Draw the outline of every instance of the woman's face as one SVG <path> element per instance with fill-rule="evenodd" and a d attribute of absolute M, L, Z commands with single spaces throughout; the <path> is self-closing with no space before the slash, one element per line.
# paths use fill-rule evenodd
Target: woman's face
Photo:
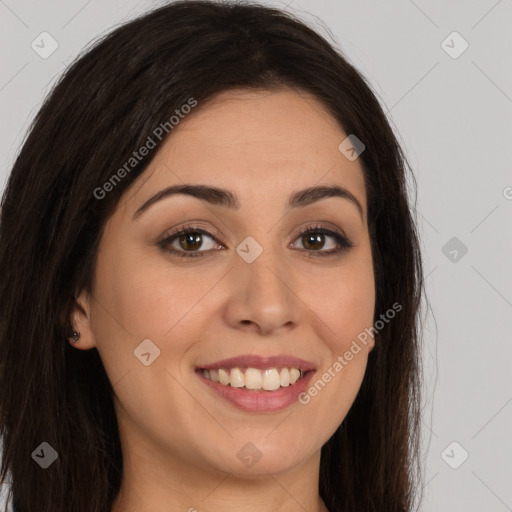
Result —
<path fill-rule="evenodd" d="M 349 159 L 337 147 L 348 137 L 321 104 L 311 96 L 286 89 L 278 92 L 230 91 L 220 95 L 207 105 L 198 104 L 175 128 L 147 169 L 123 196 L 114 215 L 108 220 L 99 249 L 92 295 L 81 294 L 73 325 L 81 334 L 79 349 L 97 347 L 115 393 L 115 402 L 126 464 L 147 462 L 150 469 L 173 464 L 185 472 L 192 469 L 258 476 L 287 472 L 319 456 L 320 449 L 344 419 L 361 385 L 373 339 L 361 344 L 357 336 L 373 325 L 375 293 L 363 174 L 359 159 Z M 217 188 L 227 191 L 199 198 L 184 193 L 158 196 L 161 191 L 186 184 Z M 299 191 L 317 187 L 338 187 L 349 192 L 343 196 Z M 282 367 L 311 370 L 295 383 L 287 385 L 287 372 L 293 381 L 295 371 L 282 371 Z M 184 226 L 192 228 L 192 234 L 171 237 Z M 331 232 L 347 237 L 353 247 L 346 247 Z M 221 374 L 232 386 L 212 381 Z M 213 367 L 209 380 L 198 370 Z M 249 390 L 245 385 L 256 388 L 261 385 L 278 390 Z M 224 200 L 224 193 L 236 198 L 236 205 Z M 243 356 L 249 358 L 232 362 L 219 361 Z"/>

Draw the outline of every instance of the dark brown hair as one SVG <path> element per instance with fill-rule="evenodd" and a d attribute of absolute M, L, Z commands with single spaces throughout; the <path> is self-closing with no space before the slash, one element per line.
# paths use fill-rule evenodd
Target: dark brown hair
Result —
<path fill-rule="evenodd" d="M 200 106 L 219 93 L 233 88 L 270 89 L 285 86 L 314 95 L 340 123 L 346 134 L 355 134 L 367 147 L 359 157 L 364 171 L 376 288 L 375 321 L 396 302 L 403 308 L 376 336 L 376 347 L 370 354 L 363 384 L 345 420 L 322 448 L 319 490 L 330 512 L 409 512 L 420 490 L 419 436 L 420 410 L 419 312 L 422 293 L 422 270 L 419 241 L 406 183 L 413 175 L 372 88 L 341 52 L 298 19 L 277 9 L 249 3 L 224 3 L 189 0 L 162 6 L 113 30 L 80 56 L 64 73 L 36 116 L 13 167 L 1 202 L 0 237 L 0 426 L 3 443 L 2 478 L 10 472 L 13 512 L 109 512 L 120 486 L 123 464 L 111 387 L 97 350 L 79 351 L 69 346 L 70 316 L 77 292 L 91 287 L 97 250 L 104 226 L 124 192 L 145 169 L 165 138 L 100 201 L 94 194 L 146 141 L 150 134 L 193 96 Z M 58 459 L 44 471 L 30 456 L 44 440 L 58 451 Z"/>

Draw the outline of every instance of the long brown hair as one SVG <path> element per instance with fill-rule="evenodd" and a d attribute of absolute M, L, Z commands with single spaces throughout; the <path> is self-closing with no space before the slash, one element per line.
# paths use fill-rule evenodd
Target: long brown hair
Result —
<path fill-rule="evenodd" d="M 377 335 L 360 391 L 345 420 L 322 448 L 319 491 L 330 512 L 409 512 L 420 490 L 420 303 L 423 292 L 420 246 L 406 182 L 413 174 L 371 86 L 338 49 L 290 14 L 263 5 L 186 0 L 162 6 L 113 30 L 85 52 L 67 69 L 38 112 L 15 162 L 2 198 L 0 224 L 0 426 L 3 443 L 2 479 L 10 474 L 13 512 L 109 512 L 121 482 L 123 463 L 111 387 L 97 350 L 79 351 L 69 346 L 70 315 L 77 291 L 91 288 L 95 260 L 102 229 L 126 190 L 144 170 L 166 137 L 100 200 L 95 193 L 143 144 L 156 127 L 168 121 L 170 115 L 193 96 L 200 105 L 229 88 L 272 89 L 283 85 L 313 94 L 339 122 L 347 134 L 355 134 L 367 147 L 359 157 L 364 171 L 376 288 L 375 321 L 396 302 L 403 308 Z M 35 463 L 31 454 L 45 441 L 58 452 L 58 459 L 45 470 Z"/>

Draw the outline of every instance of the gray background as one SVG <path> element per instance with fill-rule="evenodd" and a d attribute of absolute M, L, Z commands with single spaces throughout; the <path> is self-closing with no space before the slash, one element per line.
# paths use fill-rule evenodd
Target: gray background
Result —
<path fill-rule="evenodd" d="M 512 380 L 510 366 L 512 359 L 512 281 L 511 262 L 512 178 L 510 152 L 512 141 L 512 0 L 441 1 L 399 0 L 384 2 L 365 0 L 288 0 L 284 2 L 266 2 L 294 12 L 344 51 L 349 60 L 369 79 L 386 110 L 414 170 L 418 184 L 418 215 L 425 260 L 425 281 L 430 304 L 425 329 L 424 451 L 425 497 L 421 511 L 451 512 L 512 511 Z M 1 191 L 28 126 L 54 81 L 84 46 L 121 22 L 158 3 L 133 0 L 82 0 L 56 1 L 0 0 L 0 187 Z M 49 32 L 60 46 L 48 59 L 42 59 L 30 46 L 43 30 Z M 463 45 L 462 37 L 470 46 L 459 56 Z M 461 465 L 465 451 L 470 455 Z"/>

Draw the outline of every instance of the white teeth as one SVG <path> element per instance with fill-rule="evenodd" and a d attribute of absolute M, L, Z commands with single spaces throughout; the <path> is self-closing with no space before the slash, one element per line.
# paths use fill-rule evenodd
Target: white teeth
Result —
<path fill-rule="evenodd" d="M 245 383 L 245 387 L 248 389 L 261 389 L 262 387 L 263 380 L 261 372 L 257 369 L 253 368 L 248 368 L 245 373 L 244 377 Z"/>
<path fill-rule="evenodd" d="M 290 371 L 290 383 L 293 384 L 298 380 L 300 376 L 300 372 L 299 370 L 295 368 L 291 368 Z"/>
<path fill-rule="evenodd" d="M 268 369 L 264 371 L 263 378 L 263 389 L 270 391 L 278 389 L 280 386 L 280 377 L 277 369 L 273 368 L 272 369 Z"/>
<path fill-rule="evenodd" d="M 245 384 L 244 379 L 244 375 L 240 370 L 239 368 L 232 368 L 230 374 L 230 386 L 239 388 L 244 386 Z"/>
<path fill-rule="evenodd" d="M 220 383 L 224 385 L 228 385 L 230 383 L 230 379 L 228 374 L 227 373 L 224 369 L 219 369 L 218 372 Z"/>
<path fill-rule="evenodd" d="M 244 373 L 240 368 L 236 367 L 231 369 L 205 370 L 201 370 L 204 377 L 215 382 L 219 382 L 220 384 L 237 388 L 245 388 L 251 390 L 260 390 L 273 391 L 283 387 L 287 387 L 297 382 L 298 379 L 304 376 L 305 371 L 294 368 L 281 368 L 283 369 L 271 368 L 263 370 L 252 368 L 247 368 Z"/>
<path fill-rule="evenodd" d="M 280 384 L 282 387 L 286 387 L 290 385 L 290 373 L 288 369 L 289 368 L 284 368 L 281 370 L 280 379 Z"/>

